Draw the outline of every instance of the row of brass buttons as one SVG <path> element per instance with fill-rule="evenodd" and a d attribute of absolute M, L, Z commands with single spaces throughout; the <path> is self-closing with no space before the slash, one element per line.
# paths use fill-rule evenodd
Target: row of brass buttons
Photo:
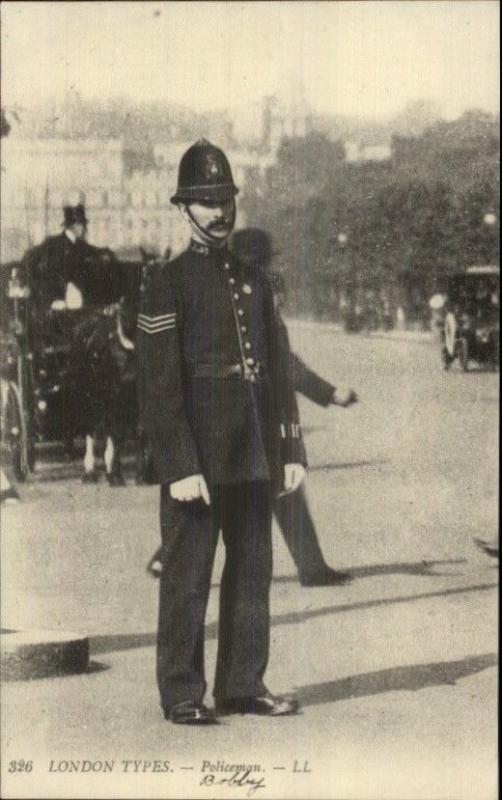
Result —
<path fill-rule="evenodd" d="M 250 355 L 246 360 L 246 364 L 249 366 L 254 366 L 255 361 Z M 244 341 L 244 347 L 248 352 L 252 350 L 252 344 L 248 341 Z M 241 320 L 244 316 L 244 311 L 241 307 L 237 307 L 237 313 Z M 246 325 L 242 324 L 240 327 L 241 333 L 246 334 L 248 329 Z M 238 292 L 234 292 L 233 297 L 236 302 L 240 300 L 240 296 Z M 230 286 L 235 286 L 235 278 L 231 277 L 230 276 L 229 281 Z M 225 269 L 227 272 L 231 269 L 229 263 L 225 263 Z"/>

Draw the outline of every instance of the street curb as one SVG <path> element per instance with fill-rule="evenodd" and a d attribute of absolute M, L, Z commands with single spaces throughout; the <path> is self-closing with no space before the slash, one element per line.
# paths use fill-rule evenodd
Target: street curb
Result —
<path fill-rule="evenodd" d="M 63 631 L 51 631 L 47 630 L 27 631 L 8 629 L 1 629 L 0 634 L 0 657 L 1 677 L 3 681 L 24 680 L 85 672 L 89 662 L 89 640 L 87 636 Z"/>

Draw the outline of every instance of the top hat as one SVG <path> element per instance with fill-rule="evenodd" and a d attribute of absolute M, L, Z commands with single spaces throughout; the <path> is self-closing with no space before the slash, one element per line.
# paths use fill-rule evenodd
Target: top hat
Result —
<path fill-rule="evenodd" d="M 63 207 L 63 212 L 64 216 L 63 227 L 67 228 L 77 224 L 87 225 L 88 221 L 86 217 L 84 204 L 80 203 L 75 206 L 67 205 Z"/>

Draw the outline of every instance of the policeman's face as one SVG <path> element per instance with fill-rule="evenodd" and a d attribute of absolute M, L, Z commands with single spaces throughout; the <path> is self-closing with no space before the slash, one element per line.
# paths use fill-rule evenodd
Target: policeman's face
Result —
<path fill-rule="evenodd" d="M 228 238 L 233 228 L 235 217 L 235 200 L 232 198 L 225 202 L 201 202 L 191 203 L 188 207 L 188 211 L 186 206 L 181 206 L 181 212 L 185 219 L 193 226 L 193 220 L 204 233 L 209 234 L 211 238 L 223 241 Z"/>

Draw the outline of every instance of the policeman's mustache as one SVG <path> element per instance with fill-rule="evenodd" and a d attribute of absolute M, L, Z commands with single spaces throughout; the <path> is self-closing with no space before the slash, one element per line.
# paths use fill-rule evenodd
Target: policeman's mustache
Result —
<path fill-rule="evenodd" d="M 211 231 L 213 230 L 217 231 L 222 230 L 226 230 L 231 224 L 231 217 L 223 217 L 222 219 L 216 220 L 208 223 L 207 230 Z"/>

